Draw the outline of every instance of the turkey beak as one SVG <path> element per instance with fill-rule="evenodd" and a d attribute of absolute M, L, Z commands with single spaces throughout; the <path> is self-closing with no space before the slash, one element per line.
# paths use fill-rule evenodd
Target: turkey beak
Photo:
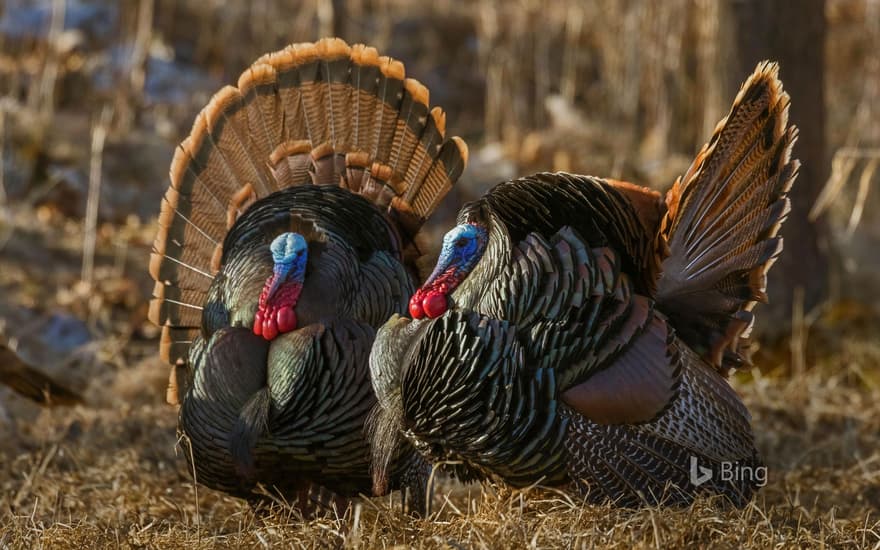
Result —
<path fill-rule="evenodd" d="M 445 256 L 441 256 L 435 268 L 422 286 L 422 288 L 429 288 L 434 282 L 434 281 L 444 273 L 453 269 L 457 269 L 461 262 L 460 258 L 450 255 Z"/>
<path fill-rule="evenodd" d="M 291 269 L 291 264 L 275 264 L 274 271 L 274 275 L 267 296 L 267 301 L 271 299 L 286 279 Z"/>
<path fill-rule="evenodd" d="M 440 261 L 435 267 L 433 271 L 426 280 L 422 286 L 422 288 L 426 288 L 430 286 L 436 279 L 436 278 L 448 268 L 448 262 Z"/>

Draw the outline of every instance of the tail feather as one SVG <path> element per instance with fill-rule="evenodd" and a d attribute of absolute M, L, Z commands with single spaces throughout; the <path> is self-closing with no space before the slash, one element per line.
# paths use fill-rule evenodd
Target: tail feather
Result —
<path fill-rule="evenodd" d="M 371 132 L 373 120 L 380 104 L 378 93 L 378 86 L 382 73 L 380 68 L 378 51 L 374 48 L 362 45 L 354 45 L 351 55 L 353 62 L 351 80 L 353 94 L 356 100 L 353 101 L 354 111 L 353 116 L 354 126 L 352 134 L 354 142 L 359 150 L 366 152 L 371 152 L 375 149 L 372 141 L 376 135 Z"/>
<path fill-rule="evenodd" d="M 169 188 L 162 202 L 158 222 L 159 230 L 154 241 L 150 267 L 153 278 L 158 281 L 175 281 L 188 287 L 207 290 L 213 271 L 203 269 L 209 265 L 214 250 L 220 243 L 207 232 L 218 233 L 222 231 L 219 227 L 220 223 L 203 223 L 204 229 L 187 217 L 193 210 L 192 205 L 188 199 L 182 196 L 173 188 Z M 181 273 L 181 269 L 193 272 L 194 277 Z M 165 257 L 173 260 L 165 261 Z"/>
<path fill-rule="evenodd" d="M 311 141 L 309 136 L 302 96 L 302 91 L 299 86 L 299 75 L 297 67 L 300 62 L 300 57 L 293 45 L 263 58 L 277 70 L 277 90 L 283 112 L 283 135 L 285 140 L 292 141 L 303 139 Z"/>
<path fill-rule="evenodd" d="M 439 139 L 445 133 L 445 114 L 440 108 L 436 107 L 431 110 L 410 161 L 406 175 L 407 181 L 419 182 L 419 184 L 410 186 L 404 196 L 405 201 L 412 205 L 414 198 L 419 191 L 438 154 L 441 144 Z"/>
<path fill-rule="evenodd" d="M 353 145 L 352 136 L 352 96 L 354 91 L 350 83 L 350 79 L 352 63 L 351 58 L 351 48 L 340 39 L 318 43 L 326 46 L 322 52 L 323 62 L 322 70 L 327 82 L 326 91 L 326 103 L 328 115 L 329 129 L 329 139 L 338 151 L 347 151 Z"/>
<path fill-rule="evenodd" d="M 293 187 L 307 180 L 311 164 L 310 153 L 312 149 L 311 143 L 307 140 L 284 141 L 274 149 L 269 158 L 269 161 L 274 178 L 281 188 Z"/>
<path fill-rule="evenodd" d="M 310 154 L 310 159 L 309 174 L 312 184 L 317 185 L 331 185 L 339 183 L 340 174 L 342 170 L 339 165 L 344 164 L 344 156 L 336 153 L 332 146 L 328 143 L 325 143 L 313 149 Z"/>
<path fill-rule="evenodd" d="M 210 257 L 209 251 L 216 245 L 223 241 L 218 239 L 214 235 L 222 235 L 227 229 L 222 219 L 205 217 L 203 213 L 205 207 L 216 208 L 212 200 L 204 201 L 205 197 L 200 198 L 208 205 L 203 204 L 189 196 L 183 194 L 173 187 L 169 187 L 166 192 L 160 208 L 159 224 L 163 231 L 158 232 L 155 240 L 157 247 L 161 242 L 166 249 L 173 245 L 180 247 L 184 243 L 196 244 L 189 253 L 206 257 Z M 178 255 L 174 255 L 179 259 L 184 259 Z M 176 233 L 169 233 L 172 229 Z"/>
<path fill-rule="evenodd" d="M 243 118 L 247 128 L 248 149 L 252 157 L 257 160 L 257 167 L 263 177 L 260 181 L 263 185 L 260 196 L 273 192 L 281 188 L 266 170 L 265 160 L 282 140 L 283 123 L 284 119 L 281 101 L 278 95 L 276 84 L 277 74 L 275 67 L 265 63 L 257 63 L 242 73 L 237 83 L 246 111 Z"/>
<path fill-rule="evenodd" d="M 264 161 L 271 150 L 269 144 L 260 139 L 262 117 L 258 109 L 252 108 L 258 96 L 252 95 L 246 103 L 243 91 L 228 85 L 215 95 L 203 111 L 207 125 L 207 137 L 212 145 L 212 152 L 220 162 L 208 163 L 206 168 L 210 170 L 212 165 L 221 165 L 223 172 L 231 175 L 233 179 L 226 182 L 230 187 L 231 195 L 235 195 L 240 188 L 249 183 L 259 189 L 262 197 L 277 189 L 270 183 L 270 175 Z M 256 121 L 251 115 L 256 112 Z"/>
<path fill-rule="evenodd" d="M 372 152 L 372 156 L 376 159 L 386 160 L 391 150 L 392 140 L 387 138 L 393 137 L 398 114 L 396 107 L 403 96 L 405 72 L 403 64 L 389 57 L 382 56 L 378 59 L 380 66 L 380 75 L 377 90 L 378 103 L 376 108 L 372 125 L 373 130 L 370 145 L 366 150 Z"/>
<path fill-rule="evenodd" d="M 680 337 L 715 365 L 725 369 L 743 362 L 743 347 L 753 319 L 751 311 L 757 302 L 766 300 L 766 273 L 783 247 L 777 232 L 789 212 L 788 192 L 797 174 L 798 162 L 789 158 L 798 131 L 788 124 L 789 97 L 782 88 L 776 63 L 763 62 L 743 85 L 728 116 L 719 123 L 709 143 L 705 145 L 685 175 L 677 181 L 666 197 L 667 211 L 661 223 L 659 249 L 668 250 L 657 286 L 657 303 L 671 317 Z"/>
<path fill-rule="evenodd" d="M 452 182 L 460 176 L 463 171 L 467 161 L 467 154 L 463 141 L 458 138 L 454 138 L 442 145 L 422 184 L 412 201 L 413 208 L 417 215 L 425 217 L 435 210 L 444 196 L 451 190 Z"/>
<path fill-rule="evenodd" d="M 190 135 L 179 147 L 171 166 L 171 185 L 164 198 L 149 273 L 158 281 L 150 318 L 170 328 L 186 332 L 199 327 L 198 310 L 218 268 L 226 232 L 251 203 L 275 191 L 297 185 L 337 185 L 361 195 L 385 210 L 398 226 L 407 260 L 417 255 L 416 233 L 462 172 L 468 156 L 463 140 L 446 138 L 444 114 L 437 108 L 429 110 L 427 89 L 415 80 L 406 79 L 403 64 L 362 45 L 350 47 L 341 39 L 325 39 L 313 44 L 296 44 L 261 57 L 239 77 L 236 87 L 228 86 L 220 90 L 196 118 Z M 174 350 L 179 357 L 182 345 L 164 345 L 163 356 Z"/>
<path fill-rule="evenodd" d="M 410 187 L 403 198 L 410 204 L 415 204 L 415 197 L 420 194 L 429 172 L 438 156 L 443 145 L 440 140 L 446 130 L 446 114 L 439 107 L 434 107 L 431 112 L 426 122 L 409 167 L 406 178 L 420 183 Z M 467 149 L 463 149 L 465 152 L 464 159 L 467 163 Z"/>
<path fill-rule="evenodd" d="M 192 137 L 187 137 L 176 150 L 170 168 L 170 178 L 171 184 L 166 194 L 166 199 L 170 204 L 172 210 L 176 210 L 186 221 L 192 219 L 195 226 L 205 233 L 215 242 L 221 242 L 224 229 L 223 221 L 215 212 L 224 210 L 228 206 L 223 199 L 219 189 L 215 191 L 211 184 L 199 172 L 191 157 Z"/>
<path fill-rule="evenodd" d="M 313 44 L 303 46 L 301 55 L 304 61 L 297 69 L 301 91 L 301 97 L 307 132 L 307 136 L 313 144 L 320 144 L 330 140 L 330 136 L 327 121 L 328 110 L 326 104 L 326 94 L 320 79 L 322 75 L 317 49 Z"/>
<path fill-rule="evenodd" d="M 225 116 L 222 109 L 240 110 L 242 106 L 240 94 L 237 89 L 228 86 L 216 93 L 206 107 L 197 115 L 190 136 L 192 141 L 181 144 L 189 147 L 190 161 L 201 179 L 206 181 L 214 191 L 215 195 L 227 200 L 222 200 L 224 210 L 229 197 L 235 194 L 251 173 L 253 166 L 240 166 L 231 164 L 240 158 L 245 159 L 242 164 L 250 165 L 251 162 L 245 151 L 240 150 L 243 146 L 240 141 L 236 127 L 224 124 Z M 244 180 L 239 178 L 239 172 Z"/>
<path fill-rule="evenodd" d="M 407 166 L 412 158 L 414 150 L 418 142 L 427 120 L 429 97 L 429 90 L 415 79 L 407 78 L 404 83 L 405 91 L 401 104 L 400 115 L 397 119 L 394 137 L 392 141 L 389 159 L 389 164 L 394 171 L 399 173 L 401 168 Z"/>
<path fill-rule="evenodd" d="M 199 290 L 185 289 L 157 282 L 154 287 L 154 298 L 150 301 L 149 318 L 152 322 L 160 326 L 168 325 L 173 326 L 197 326 L 201 325 L 202 305 L 205 301 L 206 293 Z"/>
<path fill-rule="evenodd" d="M 192 344 L 200 333 L 199 328 L 189 327 L 174 327 L 167 324 L 162 327 L 162 332 L 160 338 L 160 353 L 161 357 L 173 365 L 179 362 L 186 362 L 188 359 L 189 349 Z"/>

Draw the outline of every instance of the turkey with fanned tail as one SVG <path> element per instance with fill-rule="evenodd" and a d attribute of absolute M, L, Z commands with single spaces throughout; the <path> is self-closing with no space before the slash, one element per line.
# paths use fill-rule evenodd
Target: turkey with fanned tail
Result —
<path fill-rule="evenodd" d="M 446 138 L 444 111 L 428 106 L 428 89 L 405 75 L 403 65 L 363 45 L 350 46 L 338 39 L 325 39 L 313 44 L 296 44 L 260 58 L 240 76 L 237 87 L 223 87 L 197 117 L 190 135 L 179 146 L 171 167 L 171 184 L 164 198 L 150 268 L 156 283 L 149 316 L 162 328 L 161 355 L 172 364 L 168 400 L 180 404 L 179 427 L 191 447 L 182 453 L 191 460 L 197 482 L 246 498 L 254 497 L 258 483 L 302 504 L 331 495 L 346 497 L 371 493 L 370 452 L 363 425 L 376 400 L 369 379 L 368 357 L 376 329 L 393 314 L 404 312 L 417 280 L 416 260 L 421 254 L 419 229 L 460 175 L 467 160 L 467 147 L 458 137 Z M 392 476 L 380 492 L 403 486 L 413 490 L 417 507 L 424 484 L 424 463 L 410 448 L 395 455 Z"/>
<path fill-rule="evenodd" d="M 788 124 L 789 99 L 777 77 L 777 65 L 763 62 L 741 88 L 730 112 L 688 170 L 662 199 L 656 192 L 627 183 L 593 177 L 545 173 L 502 183 L 460 211 L 456 227 L 446 234 L 436 268 L 409 302 L 409 317 L 394 316 L 378 333 L 369 361 L 380 407 L 373 425 L 374 474 L 380 484 L 392 470 L 383 468 L 401 442 L 411 443 L 431 461 L 448 463 L 461 479 L 489 479 L 520 487 L 536 484 L 577 488 L 592 501 L 612 501 L 622 506 L 690 502 L 698 494 L 721 494 L 743 506 L 765 479 L 746 408 L 725 378 L 730 370 L 748 361 L 747 342 L 755 302 L 765 301 L 766 272 L 783 247 L 777 231 L 789 211 L 788 193 L 799 166 L 790 156 L 797 130 Z"/>

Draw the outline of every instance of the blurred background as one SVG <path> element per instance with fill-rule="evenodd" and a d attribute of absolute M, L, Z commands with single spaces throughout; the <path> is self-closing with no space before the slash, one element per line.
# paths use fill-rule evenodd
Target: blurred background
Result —
<path fill-rule="evenodd" d="M 829 356 L 851 349 L 844 336 L 869 343 L 880 324 L 880 190 L 880 0 L 693 0 L 645 1 L 329 0 L 227 2 L 216 0 L 4 0 L 0 10 L 0 338 L 26 360 L 81 393 L 97 413 L 81 412 L 67 420 L 45 415 L 0 387 L 0 434 L 12 443 L 0 455 L 4 471 L 25 472 L 36 458 L 14 450 L 46 451 L 47 441 L 77 440 L 97 423 L 107 434 L 90 436 L 98 447 L 114 437 L 144 444 L 137 449 L 115 448 L 149 469 L 177 469 L 164 445 L 173 445 L 174 412 L 162 404 L 167 373 L 156 357 L 158 331 L 145 320 L 152 285 L 146 267 L 173 149 L 188 134 L 194 116 L 218 88 L 232 82 L 260 53 L 334 34 L 352 43 L 365 42 L 404 62 L 408 73 L 429 87 L 432 102 L 447 110 L 449 131 L 465 137 L 471 148 L 470 166 L 432 224 L 439 236 L 463 201 L 476 198 L 495 182 L 541 170 L 560 170 L 618 178 L 664 190 L 684 171 L 730 105 L 741 83 L 761 59 L 777 59 L 801 136 L 794 152 L 804 167 L 792 193 L 793 211 L 783 230 L 786 251 L 771 272 L 770 303 L 757 309 L 761 345 L 755 362 L 768 376 L 798 375 Z M 31 492 L 16 473 L 10 477 L 11 505 L 27 504 Z M 843 360 L 866 366 L 880 355 L 874 350 L 864 358 Z M 877 373 L 869 386 L 877 393 Z"/>

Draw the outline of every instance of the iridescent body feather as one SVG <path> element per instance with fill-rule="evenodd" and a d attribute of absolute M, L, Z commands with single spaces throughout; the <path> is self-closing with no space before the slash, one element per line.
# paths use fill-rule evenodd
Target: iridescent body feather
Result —
<path fill-rule="evenodd" d="M 444 249 L 435 271 L 409 304 L 414 320 L 396 316 L 379 330 L 370 360 L 379 403 L 375 450 L 393 450 L 400 436 L 432 461 L 457 461 L 454 471 L 462 479 L 492 479 L 520 487 L 536 484 L 575 487 L 597 501 L 609 499 L 622 505 L 689 502 L 700 493 L 721 493 L 738 505 L 745 505 L 761 481 L 760 476 L 722 477 L 721 470 L 753 472 L 760 466 L 748 412 L 725 378 L 729 370 L 748 361 L 746 345 L 755 302 L 765 301 L 766 272 L 782 248 L 777 232 L 789 209 L 787 195 L 799 165 L 789 157 L 797 131 L 787 123 L 788 102 L 774 64 L 762 63 L 743 86 L 731 110 L 687 172 L 662 199 L 658 193 L 628 183 L 566 174 L 540 174 L 500 184 L 461 210 L 452 237 L 468 254 Z M 695 483 L 690 477 L 692 464 L 712 470 L 711 480 Z"/>

